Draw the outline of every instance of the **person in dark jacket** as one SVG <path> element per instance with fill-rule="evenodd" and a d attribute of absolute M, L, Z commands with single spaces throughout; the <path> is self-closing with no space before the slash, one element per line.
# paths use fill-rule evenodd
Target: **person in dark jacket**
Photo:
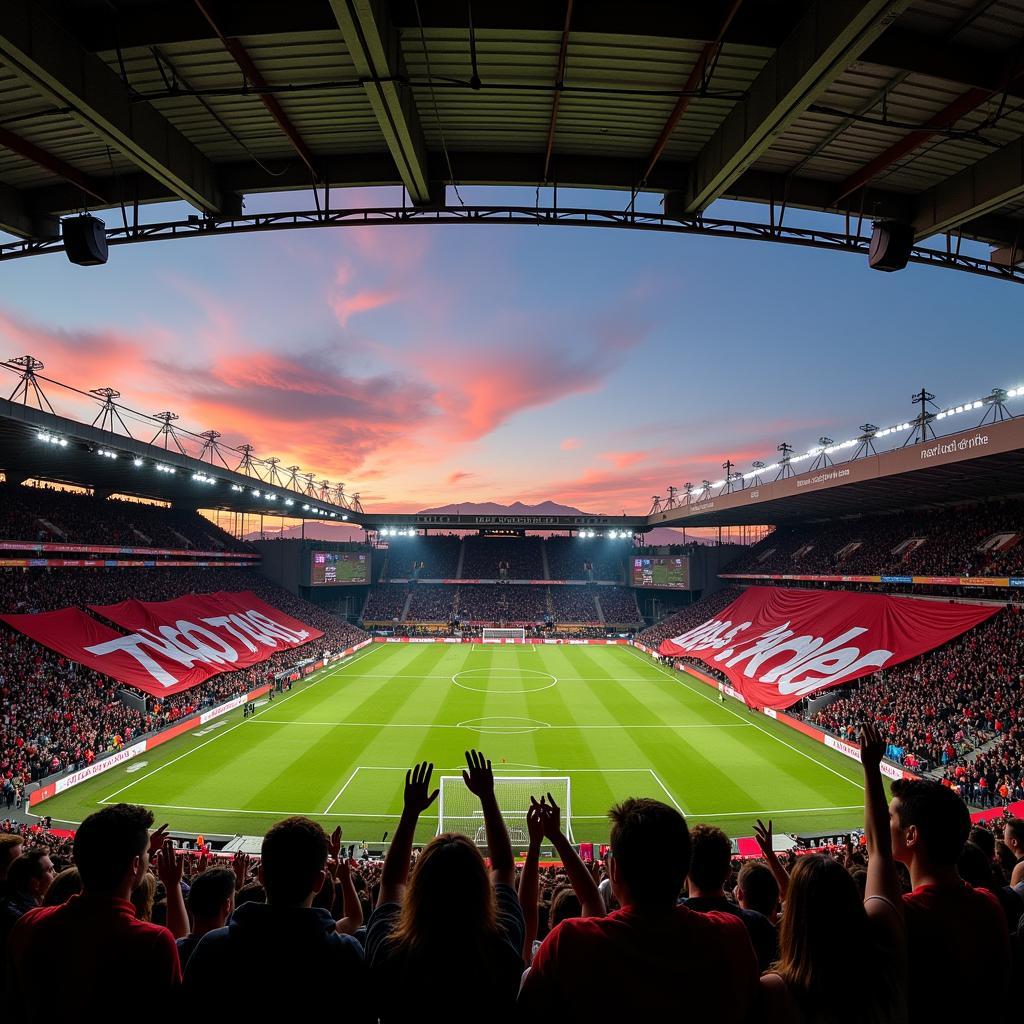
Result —
<path fill-rule="evenodd" d="M 259 878 L 266 891 L 266 903 L 250 902 L 236 908 L 226 926 L 209 932 L 198 942 L 188 962 L 184 981 L 186 1005 L 202 1006 L 208 1015 L 263 1015 L 269 1007 L 291 1004 L 301 992 L 303 1016 L 320 1012 L 334 1016 L 340 1012 L 348 1021 L 368 1020 L 367 976 L 361 946 L 352 936 L 340 934 L 329 911 L 311 905 L 324 883 L 329 850 L 328 838 L 319 824 L 303 817 L 291 817 L 275 824 L 267 833 L 262 844 Z"/>

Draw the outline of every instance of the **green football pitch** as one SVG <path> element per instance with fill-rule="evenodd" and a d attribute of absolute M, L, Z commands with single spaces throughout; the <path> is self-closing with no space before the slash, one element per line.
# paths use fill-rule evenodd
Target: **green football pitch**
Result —
<path fill-rule="evenodd" d="M 627 796 L 648 796 L 676 805 L 692 820 L 717 824 L 733 835 L 748 835 L 757 816 L 771 816 L 780 832 L 854 827 L 861 822 L 862 786 L 858 764 L 731 699 L 721 705 L 715 691 L 684 673 L 669 671 L 628 647 L 377 643 L 305 680 L 270 702 L 261 698 L 252 717 L 244 719 L 240 708 L 38 806 L 57 821 L 78 822 L 101 805 L 124 801 L 145 804 L 174 829 L 213 834 L 261 835 L 276 820 L 292 814 L 310 815 L 329 829 L 341 823 L 346 839 L 376 842 L 394 828 L 401 806 L 404 772 L 414 761 L 431 760 L 437 776 L 459 774 L 466 750 L 475 746 L 491 758 L 497 775 L 535 776 L 538 796 L 547 776 L 571 779 L 571 828 L 576 841 L 605 841 L 608 807 Z M 437 832 L 437 804 L 421 818 L 419 842 Z"/>

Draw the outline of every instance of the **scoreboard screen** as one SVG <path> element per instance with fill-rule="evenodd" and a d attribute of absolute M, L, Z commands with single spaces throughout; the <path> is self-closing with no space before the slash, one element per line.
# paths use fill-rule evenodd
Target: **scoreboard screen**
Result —
<path fill-rule="evenodd" d="M 311 555 L 310 582 L 312 586 L 351 585 L 368 583 L 370 575 L 370 555 L 365 552 L 331 552 L 313 551 Z"/>
<path fill-rule="evenodd" d="M 689 560 L 687 556 L 635 556 L 632 560 L 632 585 L 636 587 L 657 587 L 689 589 L 690 585 Z"/>

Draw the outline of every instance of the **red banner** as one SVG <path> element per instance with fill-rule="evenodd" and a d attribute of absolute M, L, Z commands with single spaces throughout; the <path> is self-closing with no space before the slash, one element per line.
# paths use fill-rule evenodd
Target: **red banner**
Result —
<path fill-rule="evenodd" d="M 250 592 L 220 593 L 190 596 L 166 602 L 148 603 L 131 600 L 113 605 L 92 607 L 98 614 L 132 631 L 124 636 L 73 607 L 52 613 L 0 616 L 7 623 L 43 645 L 73 660 L 158 697 L 191 688 L 216 674 L 255 665 L 279 651 L 290 649 L 322 636 L 322 632 L 266 604 Z"/>
<path fill-rule="evenodd" d="M 700 660 L 724 673 L 750 705 L 783 709 L 816 692 L 892 666 L 937 647 L 993 616 L 999 608 L 890 597 L 886 595 L 758 587 L 750 587 L 715 618 L 661 644 L 658 653 L 668 656 L 686 655 Z"/>

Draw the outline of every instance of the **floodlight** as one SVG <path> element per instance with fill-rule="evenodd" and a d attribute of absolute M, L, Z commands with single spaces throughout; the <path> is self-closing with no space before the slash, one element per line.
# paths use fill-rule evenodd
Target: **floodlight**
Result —
<path fill-rule="evenodd" d="M 257 489 L 253 489 L 251 492 L 252 496 L 256 497 L 260 497 L 261 496 L 261 492 Z"/>
<path fill-rule="evenodd" d="M 290 507 L 294 505 L 294 501 L 290 498 L 285 500 L 285 505 Z"/>
<path fill-rule="evenodd" d="M 347 520 L 348 518 L 347 514 L 343 514 L 341 518 L 344 520 Z"/>
<path fill-rule="evenodd" d="M 308 511 L 309 509 L 309 505 L 307 504 L 303 504 L 302 509 L 304 511 Z"/>
<path fill-rule="evenodd" d="M 140 467 L 144 464 L 144 459 L 136 457 L 133 461 L 133 466 Z"/>

